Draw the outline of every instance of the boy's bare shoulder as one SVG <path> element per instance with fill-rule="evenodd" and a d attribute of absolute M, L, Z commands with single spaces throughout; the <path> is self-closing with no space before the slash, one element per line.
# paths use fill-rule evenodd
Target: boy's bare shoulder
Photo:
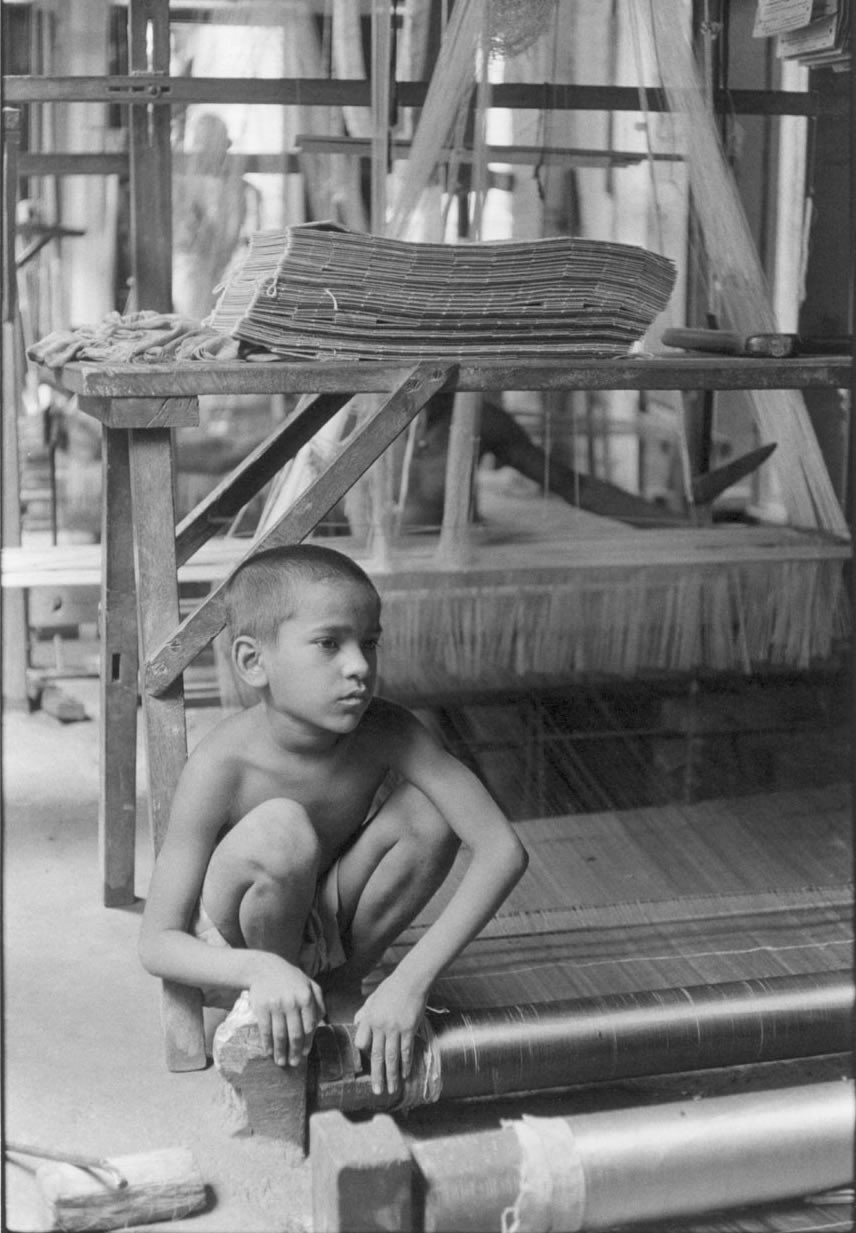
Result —
<path fill-rule="evenodd" d="M 247 748 L 246 741 L 255 733 L 257 726 L 256 707 L 251 707 L 231 714 L 222 719 L 207 733 L 203 736 L 194 748 L 190 756 L 197 762 L 217 762 L 230 761 L 240 755 L 240 751 Z"/>

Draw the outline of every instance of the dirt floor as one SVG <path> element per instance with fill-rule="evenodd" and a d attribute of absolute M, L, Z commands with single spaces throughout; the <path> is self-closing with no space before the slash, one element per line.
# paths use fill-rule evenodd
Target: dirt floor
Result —
<path fill-rule="evenodd" d="M 42 711 L 31 714 L 9 711 L 4 714 L 4 1140 L 110 1156 L 181 1146 L 190 1147 L 210 1191 L 206 1211 L 180 1222 L 181 1228 L 254 1233 L 308 1229 L 310 1213 L 308 1168 L 286 1163 L 281 1144 L 238 1135 L 224 1100 L 224 1085 L 215 1070 L 176 1075 L 167 1071 L 162 1057 L 158 984 L 142 970 L 136 956 L 136 940 L 151 863 L 146 824 L 138 827 L 137 904 L 125 909 L 105 909 L 100 902 L 97 827 L 98 769 L 97 683 L 91 680 L 66 682 L 64 687 L 84 702 L 91 720 L 63 725 Z M 49 1228 L 34 1180 L 36 1161 L 14 1156 L 6 1164 L 6 1228 L 24 1233 Z M 188 711 L 189 740 L 193 742 L 220 713 L 213 707 Z M 141 793 L 138 815 L 145 820 L 145 803 Z M 140 742 L 140 784 L 144 783 Z"/>
<path fill-rule="evenodd" d="M 97 826 L 98 772 L 98 685 L 92 676 L 62 683 L 85 705 L 87 720 L 63 724 L 45 712 L 5 711 L 3 729 L 4 865 L 3 873 L 4 1043 L 4 1128 L 6 1140 L 111 1156 L 179 1146 L 191 1148 L 209 1190 L 207 1210 L 175 1223 L 175 1227 L 224 1233 L 284 1233 L 312 1228 L 309 1166 L 292 1163 L 279 1143 L 239 1134 L 226 1104 L 224 1084 L 214 1069 L 179 1075 L 168 1073 L 162 1059 L 158 983 L 144 973 L 136 957 L 136 939 L 151 866 L 143 791 L 145 752 L 140 738 L 137 904 L 125 909 L 105 909 L 100 902 Z M 26 1233 L 49 1228 L 34 1179 L 35 1161 L 11 1156 L 5 1166 L 5 1229 Z M 830 765 L 809 777 L 820 783 L 843 778 L 845 741 L 839 729 L 836 744 L 829 743 Z M 211 706 L 188 709 L 188 737 L 191 747 L 221 712 Z M 853 1227 L 839 1218 L 820 1225 L 760 1223 L 757 1228 Z"/>

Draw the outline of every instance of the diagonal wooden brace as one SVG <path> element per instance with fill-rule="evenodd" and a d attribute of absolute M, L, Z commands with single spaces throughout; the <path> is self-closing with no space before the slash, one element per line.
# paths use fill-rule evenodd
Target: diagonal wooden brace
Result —
<path fill-rule="evenodd" d="M 302 406 L 284 423 L 279 425 L 181 521 L 176 531 L 176 556 L 179 567 L 219 530 L 223 521 L 233 518 L 244 506 L 270 480 L 308 443 L 351 398 L 350 393 L 316 395 Z"/>
<path fill-rule="evenodd" d="M 450 382 L 458 366 L 425 362 L 415 366 L 390 396 L 354 433 L 343 450 L 322 475 L 300 496 L 283 516 L 252 548 L 245 558 L 265 548 L 302 541 L 403 431 L 431 396 Z M 223 593 L 227 584 L 224 580 L 155 652 L 146 663 L 145 684 L 148 694 L 159 696 L 165 693 L 199 652 L 206 647 L 225 625 Z"/>

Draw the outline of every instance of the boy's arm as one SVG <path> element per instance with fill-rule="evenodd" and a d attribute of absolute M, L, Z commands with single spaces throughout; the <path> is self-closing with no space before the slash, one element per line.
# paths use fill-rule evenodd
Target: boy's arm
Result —
<path fill-rule="evenodd" d="M 430 799 L 471 854 L 470 862 L 456 891 L 437 919 L 368 999 L 356 1017 L 358 1048 L 371 1049 L 373 1086 L 382 1091 L 384 1072 L 391 1092 L 397 1087 L 397 1075 L 389 1060 L 397 1053 L 403 1077 L 409 1072 L 414 1031 L 423 1012 L 430 987 L 441 972 L 485 926 L 525 871 L 529 857 L 512 827 L 476 775 L 443 748 L 413 716 L 396 708 L 395 732 L 389 735 L 394 767 Z"/>
<path fill-rule="evenodd" d="M 312 1033 L 325 1012 L 321 989 L 294 966 L 276 954 L 252 949 L 210 946 L 188 933 L 190 918 L 198 902 L 210 857 L 226 817 L 224 804 L 232 794 L 227 758 L 221 757 L 195 752 L 184 767 L 173 801 L 167 833 L 156 862 L 147 897 L 140 936 L 139 951 L 143 966 L 152 974 L 184 984 L 249 990 L 264 1046 L 279 1064 L 297 1064 L 310 1047 Z"/>

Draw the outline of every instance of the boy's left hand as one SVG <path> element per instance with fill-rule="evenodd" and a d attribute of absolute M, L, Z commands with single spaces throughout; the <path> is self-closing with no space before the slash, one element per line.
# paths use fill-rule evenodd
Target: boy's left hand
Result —
<path fill-rule="evenodd" d="M 377 1095 L 382 1094 L 385 1086 L 391 1095 L 397 1094 L 410 1072 L 413 1059 L 414 1036 L 425 1010 L 425 995 L 400 979 L 394 973 L 383 981 L 369 997 L 354 1017 L 356 1028 L 355 1043 L 358 1049 L 370 1054 L 372 1091 Z"/>

